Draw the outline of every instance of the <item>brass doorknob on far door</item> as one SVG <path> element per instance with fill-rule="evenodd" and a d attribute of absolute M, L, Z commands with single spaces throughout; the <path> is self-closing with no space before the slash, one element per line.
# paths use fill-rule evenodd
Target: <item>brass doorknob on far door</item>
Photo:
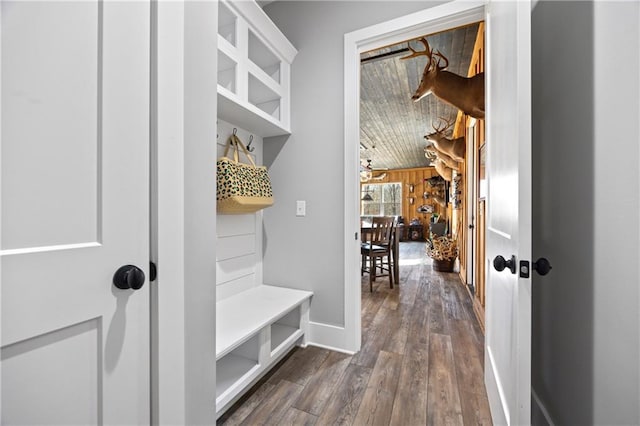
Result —
<path fill-rule="evenodd" d="M 516 273 L 516 259 L 513 254 L 510 259 L 506 260 L 503 256 L 499 255 L 494 258 L 493 263 L 495 269 L 500 272 L 507 268 L 511 271 L 512 275 Z"/>
<path fill-rule="evenodd" d="M 141 269 L 134 265 L 124 265 L 116 271 L 113 277 L 113 284 L 118 288 L 124 290 L 130 289 L 137 290 L 141 288 L 145 281 L 145 274 Z"/>

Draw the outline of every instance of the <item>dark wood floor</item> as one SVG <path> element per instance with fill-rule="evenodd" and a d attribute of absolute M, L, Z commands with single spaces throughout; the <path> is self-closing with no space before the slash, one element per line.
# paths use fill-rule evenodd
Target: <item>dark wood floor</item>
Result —
<path fill-rule="evenodd" d="M 387 278 L 377 280 L 371 294 L 366 274 L 362 282 L 362 350 L 352 356 L 315 347 L 297 348 L 220 419 L 218 424 L 231 425 L 336 425 L 490 425 L 491 421 L 483 380 L 483 336 L 477 323 L 467 291 L 460 283 L 457 274 L 434 272 L 424 254 L 424 243 L 401 243 L 401 285 L 389 290 Z"/>

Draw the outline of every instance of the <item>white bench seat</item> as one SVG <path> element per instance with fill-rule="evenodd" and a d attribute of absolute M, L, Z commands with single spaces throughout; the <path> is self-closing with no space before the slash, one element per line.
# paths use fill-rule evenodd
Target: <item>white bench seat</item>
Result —
<path fill-rule="evenodd" d="M 266 285 L 260 285 L 225 299 L 217 303 L 216 328 L 216 359 L 219 359 L 243 343 L 262 329 L 307 300 L 311 298 L 313 292 Z"/>
<path fill-rule="evenodd" d="M 216 321 L 216 409 L 218 418 L 247 389 L 281 358 L 297 343 L 305 343 L 305 334 L 308 324 L 308 308 L 313 292 L 266 285 L 260 285 L 241 292 L 217 302 Z"/>

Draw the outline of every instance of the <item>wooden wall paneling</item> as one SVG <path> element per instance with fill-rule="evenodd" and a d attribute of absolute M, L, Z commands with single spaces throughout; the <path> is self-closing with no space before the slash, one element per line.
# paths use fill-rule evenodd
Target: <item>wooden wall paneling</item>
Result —
<path fill-rule="evenodd" d="M 365 185 L 380 183 L 390 183 L 397 182 L 402 184 L 402 215 L 405 219 L 407 226 L 413 218 L 419 218 L 423 226 L 423 234 L 428 237 L 429 227 L 429 223 L 431 214 L 427 213 L 418 213 L 417 208 L 424 204 L 430 204 L 434 206 L 434 212 L 440 214 L 447 220 L 450 216 L 449 208 L 443 208 L 436 203 L 430 200 L 424 201 L 423 196 L 424 192 L 431 192 L 431 189 L 424 180 L 438 175 L 433 167 L 428 167 L 424 168 L 398 169 L 386 171 L 386 176 L 383 180 L 361 183 L 361 188 Z M 414 189 L 413 193 L 409 193 L 409 185 L 414 184 Z M 414 197 L 414 203 L 410 205 L 409 198 Z M 374 172 L 375 176 L 384 172 Z"/>

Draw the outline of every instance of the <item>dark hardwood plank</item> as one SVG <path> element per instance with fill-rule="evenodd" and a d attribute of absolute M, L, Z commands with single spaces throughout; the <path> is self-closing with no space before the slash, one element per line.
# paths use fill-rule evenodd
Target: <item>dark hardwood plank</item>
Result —
<path fill-rule="evenodd" d="M 373 368 L 377 360 L 379 352 L 383 347 L 389 335 L 392 331 L 388 325 L 388 320 L 394 311 L 387 309 L 381 307 L 377 315 L 368 331 L 369 335 L 361 349 L 357 354 L 353 356 L 351 363 L 363 366 L 364 367 Z"/>
<path fill-rule="evenodd" d="M 353 424 L 360 425 L 375 425 L 379 424 L 384 425 L 389 424 L 398 383 L 402 362 L 402 356 L 392 353 L 381 351 L 368 383 L 364 396 Z"/>
<path fill-rule="evenodd" d="M 321 365 L 305 387 L 301 394 L 293 405 L 295 408 L 317 416 L 321 414 L 326 404 L 335 390 L 351 361 L 351 356 L 337 352 L 331 352 Z"/>
<path fill-rule="evenodd" d="M 433 333 L 444 334 L 446 333 L 446 328 L 441 293 L 442 279 L 438 277 L 434 277 L 429 280 L 428 313 L 429 311 L 429 331 Z"/>
<path fill-rule="evenodd" d="M 389 319 L 388 325 L 391 331 L 387 336 L 387 338 L 381 350 L 398 354 L 404 354 L 408 336 L 411 311 L 411 307 L 399 304 L 400 309 L 396 310 Z"/>
<path fill-rule="evenodd" d="M 242 421 L 241 425 L 279 425 L 281 420 L 289 409 L 293 400 L 301 393 L 303 387 L 297 384 L 284 380 L 280 380 L 274 387 L 268 396 Z"/>
<path fill-rule="evenodd" d="M 297 350 L 267 381 L 271 383 L 276 383 L 281 380 L 286 380 L 299 385 L 304 386 L 315 372 L 328 356 L 330 351 L 326 349 L 317 347 L 310 346 L 306 348 Z"/>
<path fill-rule="evenodd" d="M 445 273 L 443 279 L 444 283 L 441 287 L 441 294 L 444 314 L 446 319 L 453 319 L 457 320 L 462 319 L 469 319 L 461 303 L 461 296 L 458 290 L 464 290 L 458 279 L 457 274 L 451 273 Z"/>
<path fill-rule="evenodd" d="M 468 321 L 464 320 L 458 320 L 450 322 L 451 330 L 451 337 L 458 384 L 460 388 L 472 393 L 481 394 L 485 393 L 483 374 L 483 367 L 481 355 L 482 348 L 477 346 L 474 340 L 470 335 L 471 328 Z"/>
<path fill-rule="evenodd" d="M 429 349 L 427 344 L 415 343 L 407 346 L 407 351 L 404 357 L 401 370 L 390 423 L 388 424 L 397 425 L 425 425 L 427 422 L 427 396 L 428 374 L 428 353 Z"/>
<path fill-rule="evenodd" d="M 429 326 L 428 303 L 424 300 L 418 299 L 412 308 L 409 323 L 407 342 L 407 346 L 416 345 L 420 344 L 424 345 L 428 344 Z"/>
<path fill-rule="evenodd" d="M 294 408 L 289 408 L 289 409 L 278 423 L 278 425 L 283 426 L 311 426 L 315 425 L 318 419 L 317 416 L 308 413 Z"/>
<path fill-rule="evenodd" d="M 364 395 L 369 379 L 371 375 L 372 369 L 353 364 L 349 364 L 335 392 L 327 404 L 323 412 L 319 418 L 317 424 L 322 425 L 353 425 L 357 413 Z"/>
<path fill-rule="evenodd" d="M 492 422 L 488 400 L 485 392 L 482 395 L 461 390 L 460 393 L 462 404 L 463 417 L 465 425 L 476 425 L 491 426 Z"/>
<path fill-rule="evenodd" d="M 385 300 L 386 296 L 384 293 L 374 292 L 365 299 L 363 300 L 361 309 L 362 313 L 361 320 L 361 325 L 363 329 L 369 327 L 373 321 Z"/>
<path fill-rule="evenodd" d="M 406 274 L 401 278 L 401 282 L 402 288 L 399 292 L 399 303 L 410 306 L 414 304 L 419 287 L 420 287 L 421 269 L 417 268 L 410 268 L 410 273 Z"/>
<path fill-rule="evenodd" d="M 463 425 L 462 409 L 461 407 L 450 336 L 439 334 L 431 333 L 429 337 L 428 397 L 427 400 L 427 424 L 432 425 Z"/>
<path fill-rule="evenodd" d="M 254 391 L 249 394 L 247 398 L 243 400 L 238 404 L 235 405 L 229 412 L 219 419 L 218 423 L 230 426 L 240 425 L 268 396 L 272 394 L 275 387 L 275 385 L 271 383 L 264 383 L 257 386 Z"/>

